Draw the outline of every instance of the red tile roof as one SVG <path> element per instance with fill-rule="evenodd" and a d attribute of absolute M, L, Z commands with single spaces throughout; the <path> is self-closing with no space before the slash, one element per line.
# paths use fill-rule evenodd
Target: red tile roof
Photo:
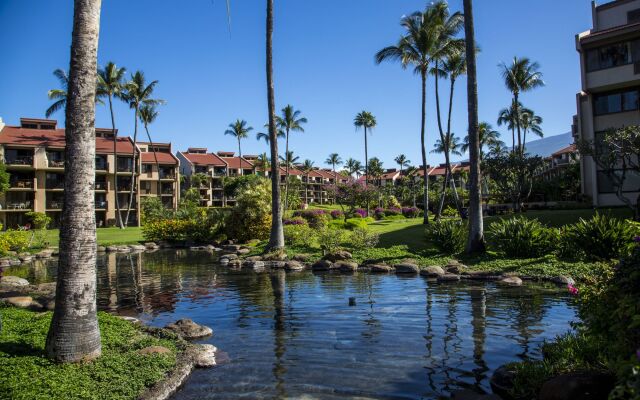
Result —
<path fill-rule="evenodd" d="M 0 144 L 33 147 L 60 148 L 65 148 L 65 129 L 46 130 L 22 128 L 15 126 L 5 126 L 0 132 Z M 113 153 L 113 138 L 96 137 L 96 153 L 101 154 L 108 154 Z M 116 147 L 117 154 L 131 154 L 133 149 L 133 143 L 129 137 L 118 137 Z"/>
<path fill-rule="evenodd" d="M 198 153 L 180 152 L 184 157 L 193 164 L 198 165 L 227 166 L 226 162 L 224 161 L 218 156 L 212 153 Z"/>
<path fill-rule="evenodd" d="M 154 157 L 154 152 L 141 152 L 141 163 L 155 163 L 157 158 L 158 163 L 162 164 L 166 164 L 177 165 L 178 163 L 177 158 L 170 153 L 162 152 L 156 152 Z"/>
<path fill-rule="evenodd" d="M 240 157 L 223 157 L 222 159 L 226 162 L 229 168 L 234 169 L 250 169 L 254 168 L 254 165 L 250 162 Z"/>
<path fill-rule="evenodd" d="M 577 146 L 574 144 L 572 144 L 568 146 L 553 153 L 552 156 L 556 156 L 561 155 L 567 153 L 575 153 L 577 150 Z"/>

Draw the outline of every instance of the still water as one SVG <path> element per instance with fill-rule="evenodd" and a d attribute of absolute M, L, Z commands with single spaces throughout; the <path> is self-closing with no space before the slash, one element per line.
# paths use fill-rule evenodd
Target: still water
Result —
<path fill-rule="evenodd" d="M 523 287 L 507 287 L 494 283 L 474 282 L 436 283 L 414 276 L 323 273 L 259 273 L 233 270 L 216 265 L 214 253 L 170 250 L 151 253 L 100 255 L 99 260 L 98 302 L 101 309 L 136 317 L 151 325 L 161 326 L 181 318 L 188 318 L 213 328 L 215 334 L 201 342 L 215 344 L 229 359 L 217 368 L 196 371 L 174 399 L 276 399 L 295 398 L 318 399 L 434 399 L 464 388 L 490 392 L 488 380 L 493 370 L 507 362 L 540 356 L 539 344 L 569 330 L 569 321 L 576 318 L 574 306 L 565 290 L 552 286 L 527 284 Z M 55 280 L 55 262 L 20 271 L 33 282 Z M 349 297 L 356 297 L 356 306 L 348 306 Z"/>

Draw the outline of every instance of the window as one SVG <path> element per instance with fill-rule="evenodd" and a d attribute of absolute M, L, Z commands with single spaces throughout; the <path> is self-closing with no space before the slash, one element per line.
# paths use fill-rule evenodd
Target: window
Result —
<path fill-rule="evenodd" d="M 640 191 L 640 173 L 635 170 L 627 169 L 622 191 L 627 193 Z M 609 194 L 616 193 L 616 187 L 608 175 L 608 172 L 602 171 L 598 171 L 597 176 L 598 192 L 601 194 Z M 621 177 L 624 170 L 621 169 L 613 171 L 619 177 Z"/>
<path fill-rule="evenodd" d="M 636 9 L 628 12 L 627 13 L 628 24 L 636 23 L 640 22 L 640 9 Z"/>
<path fill-rule="evenodd" d="M 596 116 L 626 111 L 638 110 L 638 106 L 639 94 L 637 89 L 618 92 L 596 95 L 594 97 L 594 112 Z"/>
<path fill-rule="evenodd" d="M 148 174 L 152 172 L 152 164 L 143 164 L 142 167 L 143 173 L 147 173 Z"/>
<path fill-rule="evenodd" d="M 635 40 L 626 42 L 609 45 L 589 50 L 586 53 L 586 62 L 587 72 L 591 72 L 603 69 L 611 68 L 619 66 L 626 65 L 639 60 L 636 56 L 638 52 L 632 50 L 637 48 L 640 40 Z"/>

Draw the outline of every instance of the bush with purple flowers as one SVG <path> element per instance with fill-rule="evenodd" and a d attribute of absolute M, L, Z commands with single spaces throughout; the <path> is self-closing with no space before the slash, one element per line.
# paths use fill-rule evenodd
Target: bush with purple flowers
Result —
<path fill-rule="evenodd" d="M 306 220 L 310 227 L 318 229 L 321 228 L 326 227 L 330 218 L 329 214 L 325 210 L 317 209 L 313 209 L 311 210 L 299 210 L 293 213 L 294 216 Z"/>
<path fill-rule="evenodd" d="M 376 220 L 380 220 L 384 218 L 385 216 L 385 209 L 381 207 L 377 207 L 374 211 L 374 217 Z"/>
<path fill-rule="evenodd" d="M 368 214 L 366 210 L 361 208 L 358 208 L 354 210 L 353 218 L 364 218 L 368 217 Z"/>
<path fill-rule="evenodd" d="M 299 217 L 293 217 L 295 218 L 288 219 L 284 219 L 283 221 L 283 225 L 287 226 L 288 225 L 307 225 L 307 221 L 303 218 Z"/>
<path fill-rule="evenodd" d="M 344 217 L 344 213 L 340 210 L 332 210 L 330 214 L 333 219 L 339 219 Z"/>
<path fill-rule="evenodd" d="M 401 209 L 402 215 L 403 215 L 407 218 L 417 218 L 420 214 L 420 210 L 416 207 L 405 207 Z"/>

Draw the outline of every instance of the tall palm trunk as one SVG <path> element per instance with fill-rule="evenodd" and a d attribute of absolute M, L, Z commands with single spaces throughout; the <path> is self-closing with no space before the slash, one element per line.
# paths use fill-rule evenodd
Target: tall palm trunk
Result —
<path fill-rule="evenodd" d="M 522 154 L 522 150 L 521 133 L 520 115 L 519 104 L 519 96 L 518 91 L 514 92 L 514 109 L 516 121 L 517 134 L 518 142 L 518 151 Z"/>
<path fill-rule="evenodd" d="M 272 204 L 272 224 L 269 243 L 267 249 L 273 249 L 284 248 L 284 240 L 281 201 L 280 196 L 280 183 L 277 134 L 275 122 L 275 102 L 273 72 L 272 50 L 273 28 L 273 12 L 274 0 L 267 0 L 266 33 L 266 67 L 267 83 L 268 103 L 270 148 L 271 160 Z"/>
<path fill-rule="evenodd" d="M 305 204 L 309 205 L 308 204 L 308 191 L 309 181 L 309 177 L 308 173 L 306 179 L 307 181 L 305 187 Z"/>
<path fill-rule="evenodd" d="M 479 155 L 480 149 L 478 126 L 478 101 L 475 38 L 472 0 L 463 0 L 465 20 L 464 18 L 467 64 L 467 77 L 468 114 L 470 161 L 469 219 L 469 233 L 466 248 L 467 253 L 485 252 L 480 181 L 481 176 Z"/>
<path fill-rule="evenodd" d="M 125 218 L 125 226 L 128 226 L 129 223 L 130 213 L 133 206 L 133 199 L 135 184 L 136 162 L 136 148 L 138 128 L 138 123 L 139 107 L 140 106 L 136 105 L 134 115 L 135 119 L 134 126 L 134 133 L 132 151 L 132 168 L 130 180 L 130 185 L 129 198 L 127 210 Z"/>
<path fill-rule="evenodd" d="M 157 191 L 157 195 L 161 200 L 161 185 L 160 178 L 161 180 L 160 173 L 160 167 L 159 163 L 155 149 L 150 133 L 148 129 L 148 123 L 144 122 L 144 126 L 146 133 L 148 139 L 153 152 L 156 169 L 158 174 Z"/>
<path fill-rule="evenodd" d="M 96 293 L 96 258 L 97 252 L 94 192 L 95 176 L 95 107 L 97 59 L 101 0 L 75 0 L 66 117 L 65 138 L 66 142 L 65 171 L 66 175 L 59 248 L 60 252 L 58 265 L 55 307 L 46 342 L 46 355 L 58 362 L 75 362 L 91 360 L 101 355 L 100 333 L 97 318 Z"/>
<path fill-rule="evenodd" d="M 290 163 L 289 156 L 289 129 L 287 128 L 286 132 L 285 155 L 285 192 L 284 207 L 285 213 L 288 209 L 288 205 L 289 177 L 289 167 Z"/>
<path fill-rule="evenodd" d="M 462 208 L 463 206 L 460 200 L 455 183 L 455 177 L 453 174 L 450 159 L 449 146 L 452 139 L 451 127 L 452 111 L 453 100 L 455 83 L 456 82 L 455 78 L 452 78 L 450 84 L 449 107 L 448 113 L 447 132 L 447 153 L 445 157 L 446 158 L 447 168 L 449 180 L 451 184 L 454 196 L 454 200 L 459 214 L 462 219 L 463 215 Z"/>
<path fill-rule="evenodd" d="M 515 137 L 515 127 L 512 127 L 511 131 L 512 133 L 512 153 L 516 152 L 515 151 L 515 142 L 516 144 Z"/>
<path fill-rule="evenodd" d="M 365 124 L 364 128 L 364 132 L 365 150 L 365 186 L 368 186 L 369 177 L 368 160 L 368 147 L 367 128 Z"/>
<path fill-rule="evenodd" d="M 429 222 L 428 218 L 429 206 L 429 181 L 427 163 L 425 141 L 426 117 L 426 82 L 427 78 L 426 75 L 427 71 L 424 68 L 421 72 L 421 86 L 422 90 L 421 101 L 421 152 L 424 186 L 423 201 L 424 211 L 423 224 L 428 226 Z"/>
<path fill-rule="evenodd" d="M 239 153 L 239 157 L 242 157 L 241 146 L 241 140 L 242 139 L 238 138 L 238 145 Z"/>
<path fill-rule="evenodd" d="M 115 198 L 116 216 L 117 224 L 119 225 L 120 229 L 124 229 L 121 213 L 117 190 L 117 168 L 118 164 L 117 151 L 117 132 L 115 126 L 115 120 L 112 101 L 112 96 L 110 92 L 108 97 L 109 101 L 110 112 L 112 127 L 113 144 L 114 164 L 114 180 Z"/>

